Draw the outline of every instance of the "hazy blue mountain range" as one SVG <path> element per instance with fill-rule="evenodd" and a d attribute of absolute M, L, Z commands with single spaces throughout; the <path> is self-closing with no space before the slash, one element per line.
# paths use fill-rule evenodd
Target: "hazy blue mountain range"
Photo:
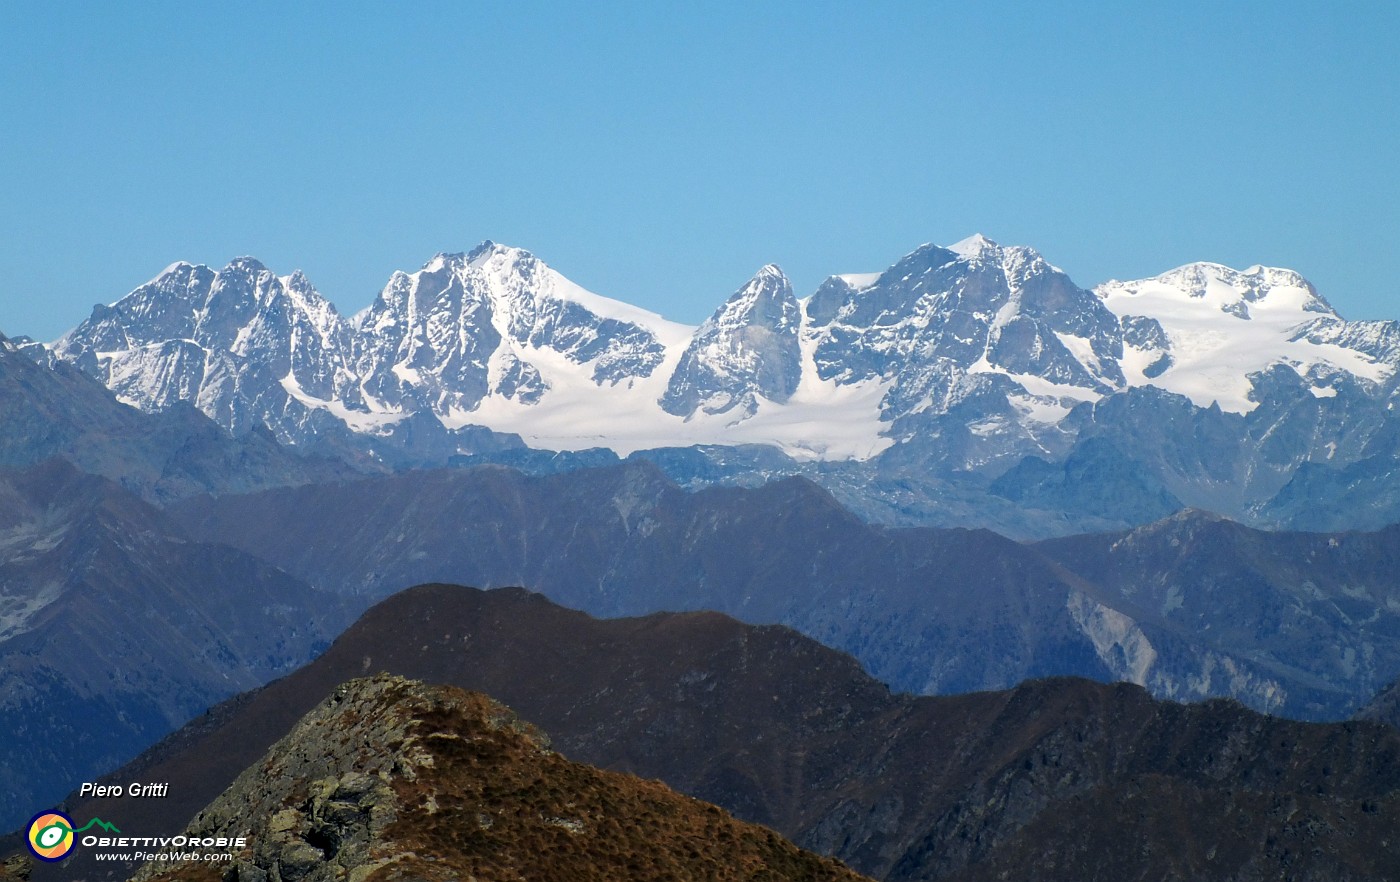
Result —
<path fill-rule="evenodd" d="M 1023 538 L 1141 525 L 1187 506 L 1266 526 L 1376 528 L 1400 513 L 1400 501 L 1365 477 L 1400 470 L 1393 401 L 1400 378 L 1400 324 L 1344 321 L 1305 279 L 1289 270 L 1192 264 L 1150 279 L 1082 288 L 1033 250 L 973 237 L 949 247 L 923 245 L 880 273 L 834 275 L 802 299 L 776 266 L 764 267 L 696 329 L 584 290 L 526 251 L 488 242 L 467 254 L 440 254 L 415 273 L 396 272 L 374 303 L 357 316 L 343 317 L 299 272 L 282 277 L 248 257 L 218 270 L 179 262 L 32 355 L 74 363 L 141 410 L 161 411 L 187 401 L 237 436 L 263 425 L 281 441 L 368 467 L 442 465 L 459 456 L 519 458 L 521 448 L 670 458 L 669 473 L 684 485 L 760 481 L 778 474 L 805 473 L 867 519 L 890 523 L 984 526 Z M 768 445 L 769 455 L 727 454 L 755 445 Z M 666 451 L 708 450 L 697 460 Z"/>
<path fill-rule="evenodd" d="M 1343 719 L 1400 673 L 1400 527 L 1374 533 L 1312 534 L 1262 532 L 1191 510 L 1131 531 L 1021 544 L 985 530 L 882 527 L 863 523 L 812 482 L 794 477 L 756 488 L 713 488 L 685 493 L 648 462 L 637 462 L 533 478 L 502 467 L 413 472 L 355 481 L 184 501 L 171 510 L 192 538 L 239 547 L 322 590 L 373 599 L 421 582 L 451 581 L 489 587 L 526 585 L 559 602 L 598 615 L 632 615 L 670 609 L 714 609 L 753 623 L 783 623 L 858 658 L 872 674 L 899 690 L 934 694 L 1009 687 L 1027 678 L 1066 674 L 1139 683 L 1161 697 L 1189 700 L 1225 695 L 1265 711 L 1306 719 Z"/>
<path fill-rule="evenodd" d="M 1234 697 L 1257 708 L 1308 719 L 1345 718 L 1400 672 L 1395 589 L 1395 530 L 1328 534 L 1264 533 L 1189 508 L 1130 530 L 1026 544 L 984 530 L 887 527 L 871 524 L 840 504 L 882 485 L 916 497 L 922 474 L 964 492 L 941 500 L 960 515 L 1015 515 L 1023 498 L 1071 500 L 1103 523 L 1108 505 L 1137 506 L 1128 520 L 1156 518 L 1179 507 L 1183 493 L 1141 463 L 1200 469 L 1219 491 L 1247 461 L 1205 456 L 1270 406 L 1297 415 L 1339 405 L 1345 395 L 1268 398 L 1247 415 L 1196 406 L 1175 392 L 1142 385 L 1088 404 L 1087 413 L 1111 412 L 1116 430 L 1081 436 L 1063 459 L 1023 458 L 996 478 L 951 478 L 921 462 L 917 442 L 895 444 L 875 459 L 815 461 L 798 469 L 828 480 L 831 493 L 800 476 L 752 487 L 681 488 L 781 476 L 795 460 L 772 445 L 718 443 L 637 450 L 623 463 L 607 448 L 550 453 L 484 428 L 477 453 L 454 447 L 456 466 L 496 459 L 543 474 L 533 477 L 498 465 L 363 476 L 356 471 L 390 472 L 445 437 L 464 438 L 426 409 L 394 423 L 403 435 L 362 434 L 334 418 L 309 457 L 256 424 L 231 432 L 180 400 L 146 413 L 124 406 L 102 384 L 30 341 L 0 345 L 0 401 L 6 409 L 6 464 L 30 468 L 7 475 L 1 656 L 16 757 L 58 750 L 84 775 L 111 766 L 231 690 L 260 684 L 308 657 L 354 610 L 417 581 L 449 579 L 491 586 L 525 584 L 600 615 L 714 607 L 755 623 L 782 622 L 856 656 L 877 677 L 911 692 L 965 692 L 1063 673 L 1138 683 L 1163 698 Z M 769 270 L 735 296 L 701 340 L 734 338 L 743 365 L 756 353 L 784 352 L 785 285 Z M 728 418 L 759 411 L 791 375 L 744 368 L 757 393 L 724 398 L 716 371 L 679 390 Z M 1351 470 L 1382 469 L 1390 424 L 1383 416 Z M 24 789 L 24 770 L 6 766 L 16 817 L 45 794 Z M 1293 369 L 1279 366 L 1256 377 L 1256 390 L 1286 389 Z M 123 486 L 81 474 L 53 457 L 64 457 Z M 1154 421 L 1167 411 L 1180 421 L 1165 433 Z M 1312 481 L 1328 467 L 1315 463 L 1299 473 Z"/>
<path fill-rule="evenodd" d="M 71 768 L 96 771 L 121 761 L 231 689 L 256 686 L 308 656 L 352 614 L 381 597 L 421 581 L 467 578 L 487 587 L 524 584 L 598 615 L 629 615 L 668 609 L 717 609 L 754 623 L 784 623 L 858 658 L 871 673 L 902 691 L 954 693 L 1011 686 L 1028 678 L 1065 675 L 1139 683 L 1158 696 L 1186 700 L 1225 696 L 1281 715 L 1318 720 L 1345 718 L 1400 673 L 1400 607 L 1395 580 L 1400 533 L 1266 533 L 1192 511 L 1135 530 L 1022 544 L 983 530 L 881 527 L 864 523 L 813 483 L 794 477 L 759 487 L 682 491 L 651 463 L 637 462 L 536 477 L 498 466 L 407 473 L 239 495 L 195 496 L 159 511 L 113 484 L 53 460 L 23 472 L 0 473 L 5 518 L 0 523 L 0 712 L 10 719 L 16 757 L 31 757 L 60 743 Z M 36 796 L 23 768 L 4 767 L 17 817 Z"/>
<path fill-rule="evenodd" d="M 835 275 L 802 300 L 776 267 L 765 267 L 696 329 L 581 290 L 525 251 L 491 244 L 397 275 L 363 314 L 345 319 L 298 274 L 279 276 L 247 258 L 218 271 L 179 263 L 51 345 L 0 337 L 0 496 L 0 673 L 17 756 L 63 754 L 87 775 L 120 761 L 214 700 L 290 670 L 368 603 L 421 581 L 527 586 L 598 616 L 715 608 L 752 623 L 783 623 L 856 657 L 877 678 L 910 693 L 961 693 L 1062 674 L 1133 682 L 1166 699 L 1234 698 L 1257 709 L 1310 720 L 1344 719 L 1400 674 L 1400 599 L 1395 582 L 1400 501 L 1400 434 L 1391 411 L 1400 349 L 1392 322 L 1345 323 L 1296 273 L 1195 264 L 1154 279 L 1082 289 L 1034 252 L 974 238 L 951 247 L 923 246 L 882 273 Z M 43 796 L 6 766 L 15 815 Z M 1260 532 L 1257 525 L 1325 527 L 1330 533 Z"/>
<path fill-rule="evenodd" d="M 0 471 L 0 756 L 0 819 L 14 825 L 66 791 L 72 783 L 110 770 L 214 702 L 288 672 L 311 658 L 347 621 L 344 604 L 248 554 L 229 547 L 189 541 L 167 515 L 104 478 L 83 474 L 62 460 L 52 460 L 23 472 Z"/>
<path fill-rule="evenodd" d="M 104 475 L 150 501 L 161 502 L 193 494 L 237 491 L 341 477 L 356 473 L 340 459 L 309 457 L 279 443 L 265 428 L 257 427 L 236 437 L 185 403 L 179 402 L 148 415 L 119 402 L 108 389 L 72 366 L 52 358 L 36 363 L 31 357 L 45 354 L 35 343 L 0 337 L 0 468 L 26 468 L 60 455 L 89 473 Z"/>

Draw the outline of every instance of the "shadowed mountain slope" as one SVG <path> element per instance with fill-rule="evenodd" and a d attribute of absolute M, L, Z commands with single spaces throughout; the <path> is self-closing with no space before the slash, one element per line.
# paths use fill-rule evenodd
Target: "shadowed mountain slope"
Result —
<path fill-rule="evenodd" d="M 1264 704 L 1281 712 L 1312 718 L 1349 716 L 1346 694 L 1354 708 L 1400 672 L 1400 589 L 1393 574 L 1400 570 L 1400 526 L 1369 533 L 1333 534 L 1259 531 L 1204 512 L 1187 511 L 1130 532 L 1080 536 L 1038 543 L 1033 547 L 1115 599 L 1113 606 L 1137 622 L 1151 642 L 1162 646 L 1167 635 L 1193 640 L 1215 656 L 1215 664 L 1201 666 L 1206 678 L 1240 682 L 1255 676 L 1260 692 L 1282 686 L 1295 696 Z M 1144 683 L 1157 694 L 1186 697 L 1180 685 L 1163 683 L 1151 672 Z M 1227 662 L 1226 656 L 1245 647 L 1255 663 L 1249 671 Z M 1316 711 L 1296 699 L 1307 696 Z"/>
<path fill-rule="evenodd" d="M 16 824 L 73 786 L 125 761 L 215 702 L 299 667 L 341 627 L 343 603 L 244 553 L 229 547 L 186 541 L 163 513 L 103 478 L 84 474 L 59 458 L 23 472 L 0 472 L 0 818 Z"/>
<path fill-rule="evenodd" d="M 150 500 L 164 501 L 203 492 L 244 492 L 265 487 L 332 479 L 354 473 L 343 462 L 304 457 L 279 445 L 267 430 L 259 428 L 236 438 L 187 403 L 179 402 L 158 413 L 145 413 L 119 402 L 108 389 L 69 363 L 50 358 L 38 363 L 0 334 L 0 412 L 5 430 L 0 433 L 0 468 L 26 468 L 58 455 L 65 457 L 87 472 L 103 475 Z"/>
<path fill-rule="evenodd" d="M 1400 671 L 1400 591 L 1392 577 L 1400 555 L 1400 532 L 1357 535 L 1266 534 L 1195 514 L 1171 518 L 1133 532 L 1029 546 L 983 531 L 877 527 L 863 523 L 812 483 L 795 477 L 756 488 L 714 488 L 684 493 L 646 462 L 530 478 L 499 467 L 418 473 L 182 503 L 175 510 L 194 536 L 243 548 L 325 590 L 375 598 L 416 583 L 442 581 L 493 587 L 523 583 L 566 605 L 598 615 L 633 615 L 668 609 L 715 609 L 753 623 L 782 623 L 857 657 L 872 674 L 902 691 L 942 694 L 1008 687 L 1028 678 L 1063 675 L 1134 682 L 1176 700 L 1231 696 L 1259 709 L 1307 719 L 1343 719 Z"/>
<path fill-rule="evenodd" d="M 1073 680 L 1037 681 L 1006 691 L 934 699 L 892 695 L 850 659 L 781 627 L 752 627 L 714 613 L 662 614 L 632 619 L 596 620 L 515 588 L 486 592 L 441 585 L 406 590 L 373 608 L 314 663 L 191 724 L 111 779 L 169 780 L 172 796 L 160 801 L 89 800 L 69 807 L 79 815 L 97 814 L 149 836 L 177 830 L 344 679 L 380 671 L 492 693 L 553 734 L 555 746 L 572 759 L 650 777 L 779 831 L 803 847 L 839 857 L 858 870 L 887 879 L 1264 879 L 1376 879 L 1400 873 L 1400 849 L 1390 820 L 1400 808 L 1400 733 L 1378 724 L 1305 724 L 1261 716 L 1228 701 L 1184 706 L 1152 700 L 1141 688 Z"/>
<path fill-rule="evenodd" d="M 1387 724 L 1400 729 L 1400 679 L 1387 685 L 1369 702 L 1358 711 L 1354 719 L 1375 721 Z"/>

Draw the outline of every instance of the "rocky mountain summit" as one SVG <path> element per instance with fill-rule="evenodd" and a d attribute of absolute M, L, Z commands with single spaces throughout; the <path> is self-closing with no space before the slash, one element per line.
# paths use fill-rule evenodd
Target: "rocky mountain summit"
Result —
<path fill-rule="evenodd" d="M 71 811 L 116 818 L 134 829 L 173 832 L 245 770 L 246 798 L 261 799 L 257 786 L 281 786 L 259 758 L 307 712 L 335 713 L 334 693 L 345 679 L 377 670 L 496 695 L 550 732 L 557 749 L 573 759 L 662 780 L 678 790 L 775 829 L 802 847 L 839 857 L 857 870 L 887 880 L 1116 880 L 1120 882 L 1383 879 L 1400 873 L 1393 818 L 1400 805 L 1400 732 L 1375 723 L 1307 724 L 1258 715 L 1226 700 L 1187 705 L 1152 700 L 1140 687 L 1064 679 L 1034 681 L 1006 691 L 943 697 L 893 695 L 850 658 L 781 627 L 753 627 L 714 613 L 658 614 L 641 618 L 596 620 L 515 588 L 484 592 L 442 585 L 404 591 L 374 608 L 310 665 L 194 722 L 112 779 L 143 776 L 172 781 L 172 799 L 138 804 L 75 799 Z M 308 763 L 374 723 L 363 719 L 306 733 Z M 331 815 L 346 768 L 331 782 L 298 792 L 302 807 L 329 800 L 321 816 Z M 484 835 L 469 813 L 461 826 L 469 843 Z"/>
<path fill-rule="evenodd" d="M 26 855 L 15 855 L 0 862 L 0 882 L 29 882 L 33 867 L 33 859 Z"/>
<path fill-rule="evenodd" d="M 682 356 L 660 403 L 667 412 L 687 417 L 699 409 L 707 413 L 722 413 L 739 406 L 741 419 L 757 412 L 761 398 L 780 404 L 786 403 L 800 384 L 802 370 L 800 344 L 801 308 L 786 277 L 778 267 L 769 264 L 725 303 L 694 335 Z"/>
<path fill-rule="evenodd" d="M 415 273 L 397 272 L 367 311 L 345 319 L 299 273 L 281 277 L 247 257 L 218 270 L 180 263 L 91 317 L 36 356 L 75 363 L 140 409 L 161 410 L 186 401 L 237 434 L 263 425 L 285 444 L 394 465 L 445 464 L 452 456 L 497 454 L 523 446 L 560 451 L 610 450 L 620 455 L 675 447 L 768 445 L 780 453 L 776 467 L 730 457 L 717 478 L 741 481 L 800 471 L 822 482 L 863 514 L 881 520 L 989 526 L 1026 536 L 1138 524 L 1188 505 L 1247 520 L 1301 522 L 1309 515 L 1287 506 L 1304 475 L 1316 489 L 1362 461 L 1393 469 L 1400 450 L 1391 404 L 1400 378 L 1400 324 L 1344 321 L 1300 275 L 1283 269 L 1192 264 L 1149 279 L 1082 288 L 1037 252 L 976 236 L 950 246 L 924 245 L 880 273 L 834 275 L 803 300 L 776 266 L 765 266 L 697 329 L 584 290 L 526 251 L 489 242 L 466 254 L 439 254 Z M 1063 472 L 1093 460 L 1089 492 Z M 1015 523 L 997 498 L 1034 513 Z M 1355 526 L 1380 526 L 1361 505 Z"/>
<path fill-rule="evenodd" d="M 856 882 L 862 878 L 832 860 L 801 851 L 769 830 L 735 820 L 719 808 L 678 795 L 661 784 L 571 762 L 550 749 L 547 737 L 484 695 L 382 675 L 341 685 L 189 823 L 189 837 L 247 837 L 250 841 L 230 869 L 185 862 L 148 864 L 133 877 L 134 882 L 220 878 L 322 882 L 346 879 L 374 882 L 397 880 L 530 880 L 580 882 L 628 879 Z"/>

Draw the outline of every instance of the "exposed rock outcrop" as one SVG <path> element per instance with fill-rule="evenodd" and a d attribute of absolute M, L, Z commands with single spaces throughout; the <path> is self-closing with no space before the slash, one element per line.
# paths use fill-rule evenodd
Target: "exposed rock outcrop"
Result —
<path fill-rule="evenodd" d="M 394 880 L 600 880 L 810 880 L 814 882 L 859 882 L 860 877 L 833 860 L 803 852 L 767 829 L 735 820 L 719 808 L 677 794 L 660 784 L 571 762 L 550 750 L 548 738 L 507 708 L 481 694 L 383 675 L 348 682 L 335 690 L 189 824 L 189 837 L 248 839 L 222 878 L 239 882 L 371 882 Z M 148 864 L 133 878 L 139 882 L 204 878 L 211 864 L 185 861 Z"/>

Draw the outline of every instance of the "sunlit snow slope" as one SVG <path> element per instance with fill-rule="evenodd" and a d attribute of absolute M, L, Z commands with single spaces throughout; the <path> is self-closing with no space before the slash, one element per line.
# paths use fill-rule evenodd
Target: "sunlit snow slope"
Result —
<path fill-rule="evenodd" d="M 647 448 L 769 443 L 798 459 L 863 459 L 927 435 L 934 420 L 962 420 L 968 468 L 1001 456 L 1054 448 L 1069 412 L 1138 386 L 1153 386 L 1232 413 L 1252 411 L 1259 374 L 1282 364 L 1299 374 L 1314 397 L 1334 396 L 1343 381 L 1379 400 L 1389 394 L 1400 360 L 1400 334 L 1391 322 L 1345 323 L 1300 275 L 1286 270 L 1193 264 L 1150 279 L 1082 288 L 1033 250 L 974 236 L 948 247 L 923 245 L 882 272 L 832 275 L 808 298 L 798 299 L 779 267 L 766 265 L 696 329 L 585 290 L 524 250 L 487 242 L 467 254 L 440 254 L 414 273 L 396 272 L 370 308 L 347 320 L 298 273 L 280 277 L 248 257 L 219 270 L 179 262 L 52 344 L 52 351 L 100 378 L 125 401 L 150 411 L 186 400 L 235 432 L 263 423 L 287 443 L 304 443 L 332 427 L 367 438 L 419 437 L 426 417 L 451 447 L 470 452 L 468 426 L 518 435 L 528 446 L 565 451 L 602 447 L 624 454 Z"/>

